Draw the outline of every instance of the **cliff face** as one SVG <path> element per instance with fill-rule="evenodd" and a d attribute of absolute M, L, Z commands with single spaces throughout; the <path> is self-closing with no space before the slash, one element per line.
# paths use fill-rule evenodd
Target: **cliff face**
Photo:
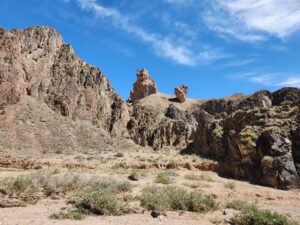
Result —
<path fill-rule="evenodd" d="M 126 105 L 119 96 L 113 89 L 110 83 L 105 76 L 99 69 L 87 64 L 78 58 L 70 45 L 64 43 L 60 35 L 53 29 L 49 27 L 33 27 L 23 30 L 0 30 L 0 103 L 9 105 L 17 103 L 22 97 L 27 95 L 46 102 L 49 107 L 61 115 L 81 120 L 86 120 L 90 121 L 115 135 L 122 135 L 125 129 L 125 126 L 122 121 L 127 115 Z"/>
<path fill-rule="evenodd" d="M 201 113 L 196 134 L 193 148 L 196 153 L 216 159 L 227 166 L 220 173 L 238 178 L 247 179 L 267 186 L 283 188 L 296 187 L 299 183 L 299 154 L 300 150 L 299 141 L 299 110 L 300 90 L 296 88 L 285 88 L 273 93 L 266 91 L 260 91 L 248 97 L 232 102 L 216 100 L 211 101 L 203 106 L 206 110 Z"/>

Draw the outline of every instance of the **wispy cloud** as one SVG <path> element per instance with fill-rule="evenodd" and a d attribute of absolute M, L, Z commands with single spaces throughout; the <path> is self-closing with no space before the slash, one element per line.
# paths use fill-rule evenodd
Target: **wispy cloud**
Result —
<path fill-rule="evenodd" d="M 252 72 L 248 72 L 250 73 L 238 74 L 227 76 L 231 79 L 240 80 L 246 80 L 255 83 L 261 84 L 266 86 L 283 87 L 296 87 L 300 88 L 300 74 L 282 73 L 266 73 Z"/>
<path fill-rule="evenodd" d="M 237 61 L 227 63 L 222 66 L 224 67 L 238 67 L 243 66 L 256 62 L 256 60 L 252 59 L 246 59 L 244 60 L 235 60 Z"/>
<path fill-rule="evenodd" d="M 203 15 L 204 20 L 210 29 L 211 29 L 226 37 L 230 36 L 243 41 L 251 42 L 264 41 L 271 35 L 279 38 L 284 39 L 290 36 L 294 33 L 300 30 L 300 0 L 211 0 L 206 12 Z"/>
<path fill-rule="evenodd" d="M 282 81 L 276 85 L 279 86 L 289 86 L 300 87 L 300 75 L 296 77 L 291 77 Z"/>
<path fill-rule="evenodd" d="M 210 49 L 206 50 L 201 49 L 198 51 L 191 47 L 187 45 L 183 44 L 175 39 L 167 36 L 163 36 L 157 33 L 152 33 L 147 31 L 135 23 L 134 19 L 127 15 L 122 14 L 118 9 L 113 8 L 109 8 L 99 4 L 96 0 L 76 0 L 82 10 L 93 13 L 96 19 L 104 19 L 108 21 L 112 24 L 114 28 L 124 31 L 129 34 L 133 35 L 144 42 L 150 44 L 158 56 L 171 60 L 176 63 L 179 64 L 192 67 L 208 61 L 219 59 L 225 57 L 225 54 L 219 51 Z M 181 26 L 185 26 L 182 23 Z M 190 35 L 194 35 L 191 32 Z"/>

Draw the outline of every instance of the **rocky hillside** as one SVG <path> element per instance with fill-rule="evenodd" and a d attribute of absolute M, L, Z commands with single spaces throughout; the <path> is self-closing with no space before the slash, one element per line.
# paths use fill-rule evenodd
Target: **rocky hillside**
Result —
<path fill-rule="evenodd" d="M 107 148 L 114 145 L 118 148 L 125 148 L 124 144 L 132 140 L 138 145 L 151 147 L 156 150 L 167 148 L 174 148 L 184 153 L 195 153 L 219 161 L 219 173 L 248 180 L 268 186 L 283 188 L 297 187 L 299 181 L 300 159 L 300 115 L 299 111 L 300 99 L 300 90 L 296 88 L 286 88 L 272 93 L 265 90 L 257 92 L 249 96 L 238 94 L 220 99 L 204 100 L 185 99 L 182 103 L 172 96 L 157 93 L 157 86 L 145 70 L 139 70 L 130 101 L 126 103 L 114 90 L 104 74 L 99 69 L 87 64 L 78 58 L 70 45 L 64 43 L 59 33 L 50 27 L 33 27 L 23 30 L 0 30 L 0 150 L 8 152 L 12 149 L 29 152 L 65 149 L 72 151 L 76 149 L 87 151 L 90 149 Z M 116 145 L 119 141 L 122 145 Z"/>
<path fill-rule="evenodd" d="M 126 116 L 125 104 L 112 87 L 110 83 L 105 76 L 99 69 L 87 64 L 78 58 L 70 45 L 64 43 L 59 33 L 52 28 L 43 26 L 44 27 L 33 27 L 23 30 L 8 30 L 0 29 L 0 104 L 3 106 L 17 103 L 26 95 L 43 101 L 52 109 L 61 115 L 75 119 L 90 121 L 115 135 L 122 134 L 124 125 L 121 125 L 122 118 Z"/>

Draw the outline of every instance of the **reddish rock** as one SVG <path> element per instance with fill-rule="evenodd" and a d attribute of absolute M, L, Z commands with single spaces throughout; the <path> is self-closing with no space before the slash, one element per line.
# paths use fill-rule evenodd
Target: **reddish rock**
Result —
<path fill-rule="evenodd" d="M 188 87 L 184 85 L 180 86 L 182 87 L 175 87 L 175 93 L 176 97 L 179 102 L 185 102 L 186 100 L 186 96 L 188 89 Z"/>
<path fill-rule="evenodd" d="M 131 91 L 129 101 L 132 102 L 139 100 L 149 95 L 157 93 L 157 87 L 155 83 L 149 75 L 147 70 L 143 68 L 143 69 L 137 71 L 137 80 L 134 84 L 133 90 Z"/>

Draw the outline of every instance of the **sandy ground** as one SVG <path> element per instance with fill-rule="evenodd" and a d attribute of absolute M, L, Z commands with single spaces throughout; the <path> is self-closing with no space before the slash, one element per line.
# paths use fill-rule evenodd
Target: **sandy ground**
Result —
<path fill-rule="evenodd" d="M 130 225 L 153 224 L 179 225 L 186 224 L 228 224 L 228 219 L 234 212 L 231 210 L 222 208 L 216 211 L 203 214 L 186 212 L 167 212 L 165 216 L 161 216 L 158 218 L 152 218 L 149 211 L 145 210 L 141 210 L 135 214 L 131 214 L 122 216 L 88 216 L 83 221 L 63 220 L 57 220 L 49 219 L 50 214 L 57 213 L 70 206 L 66 205 L 66 199 L 53 200 L 51 199 L 42 199 L 35 205 L 28 205 L 27 207 L 9 208 L 0 208 L 0 225 L 25 225 L 76 224 L 80 225 L 107 224 L 126 224 Z M 285 191 L 251 184 L 247 182 L 224 178 L 219 176 L 215 172 L 207 171 L 201 171 L 194 168 L 189 169 L 181 168 L 171 170 L 173 185 L 213 196 L 221 205 L 228 201 L 239 199 L 258 205 L 258 207 L 268 209 L 283 214 L 296 221 L 300 221 L 300 190 L 293 190 Z M 114 152 L 101 152 L 92 156 L 84 154 L 62 154 L 46 155 L 42 158 L 33 159 L 36 162 L 43 162 L 43 168 L 48 166 L 67 170 L 71 170 L 83 174 L 91 174 L 99 176 L 105 179 L 120 180 L 127 180 L 132 168 L 126 168 L 118 167 L 119 163 L 126 163 L 128 166 L 140 163 L 166 163 L 169 161 L 195 161 L 195 157 L 181 155 L 174 151 L 156 152 L 144 150 L 133 152 L 127 151 L 123 152 L 123 157 L 116 157 Z M 130 194 L 134 196 L 139 196 L 143 188 L 151 185 L 155 185 L 155 178 L 158 173 L 165 170 L 150 167 L 146 170 L 146 176 L 137 181 L 130 181 L 135 186 Z M 0 180 L 7 177 L 11 177 L 32 172 L 32 170 L 28 170 L 11 168 L 0 168 Z M 86 167 L 76 168 L 64 168 L 65 162 L 83 165 L 87 165 Z M 202 177 L 200 179 L 187 179 L 188 176 Z M 205 159 L 197 159 L 199 163 L 209 161 Z"/>
<path fill-rule="evenodd" d="M 166 94 L 160 93 L 156 93 L 158 94 L 153 94 L 144 98 L 140 100 L 142 105 L 149 106 L 153 107 L 157 109 L 161 109 L 162 111 L 166 110 L 169 106 L 171 104 L 173 104 L 178 108 L 182 110 L 190 110 L 206 101 L 207 100 L 195 99 L 189 99 L 188 97 L 184 103 L 180 103 L 175 100 L 176 96 L 174 96 Z"/>

